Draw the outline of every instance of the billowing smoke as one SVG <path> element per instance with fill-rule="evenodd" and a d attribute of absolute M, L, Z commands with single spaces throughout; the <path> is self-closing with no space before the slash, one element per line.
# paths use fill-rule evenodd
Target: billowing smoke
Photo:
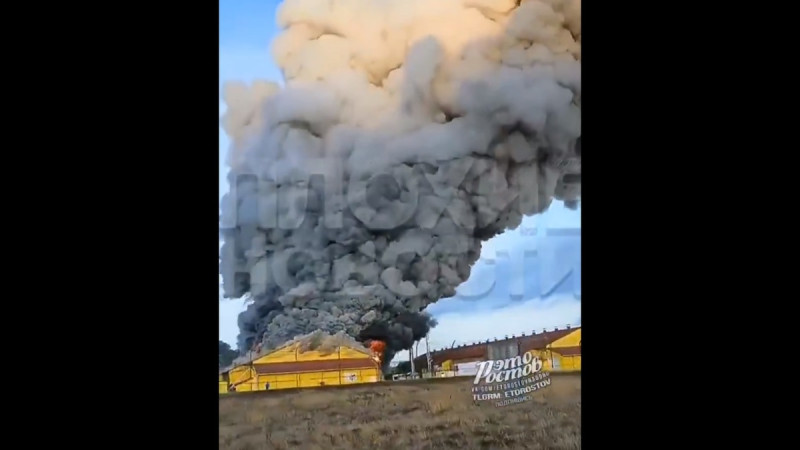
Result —
<path fill-rule="evenodd" d="M 268 349 L 311 331 L 344 332 L 361 341 L 376 339 L 386 341 L 386 360 L 424 336 L 435 323 L 423 310 L 431 303 L 453 295 L 480 255 L 481 242 L 519 225 L 523 216 L 543 212 L 555 197 L 573 208 L 580 198 L 580 81 L 580 0 L 285 0 L 277 13 L 282 31 L 272 50 L 286 81 L 284 88 L 268 82 L 226 84 L 223 92 L 228 109 L 223 126 L 233 142 L 229 152 L 230 192 L 223 200 L 221 273 L 226 297 L 250 296 L 252 303 L 240 316 L 239 349 L 246 350 L 259 340 Z"/>

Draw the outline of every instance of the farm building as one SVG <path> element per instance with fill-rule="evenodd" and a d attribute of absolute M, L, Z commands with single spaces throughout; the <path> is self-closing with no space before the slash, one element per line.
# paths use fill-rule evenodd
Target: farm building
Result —
<path fill-rule="evenodd" d="M 220 392 L 239 392 L 268 390 L 375 382 L 381 379 L 380 359 L 367 349 L 340 345 L 326 351 L 320 350 L 302 350 L 300 342 L 294 342 L 239 363 L 222 371 L 220 375 Z"/>
<path fill-rule="evenodd" d="M 219 378 L 219 393 L 227 393 L 228 391 L 228 386 L 229 388 L 227 381 L 226 382 L 227 374 L 225 373 L 220 373 Z"/>
<path fill-rule="evenodd" d="M 515 336 L 501 340 L 496 340 L 431 351 L 432 366 L 439 367 L 446 371 L 457 370 L 459 366 L 470 368 L 470 373 L 474 362 L 492 359 L 494 360 L 514 357 L 530 350 L 543 361 L 543 370 L 550 371 L 579 371 L 581 367 L 581 328 L 567 326 L 566 328 L 540 332 L 529 335 Z M 415 367 L 422 368 L 427 368 L 427 355 L 423 354 L 414 360 Z"/>

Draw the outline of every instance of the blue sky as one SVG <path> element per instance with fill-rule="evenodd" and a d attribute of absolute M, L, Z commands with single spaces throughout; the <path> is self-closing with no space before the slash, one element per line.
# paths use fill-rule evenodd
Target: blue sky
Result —
<path fill-rule="evenodd" d="M 520 228 L 500 235 L 484 244 L 481 258 L 472 270 L 470 278 L 458 288 L 458 295 L 454 298 L 441 300 L 428 308 L 440 323 L 430 334 L 431 348 L 450 346 L 454 340 L 458 344 L 566 325 L 580 324 L 580 231 L 581 213 L 567 209 L 558 201 L 547 211 L 539 216 L 526 218 Z M 251 82 L 260 78 L 282 83 L 280 72 L 271 60 L 269 45 L 277 30 L 275 23 L 275 7 L 280 2 L 273 0 L 220 0 L 220 83 L 227 81 Z M 220 338 L 235 347 L 237 328 L 237 314 L 246 307 L 241 300 L 222 300 L 220 304 Z M 225 159 L 229 142 L 221 127 L 219 133 L 220 157 L 220 197 L 227 191 Z M 402 351 L 395 359 L 406 358 L 408 353 Z M 220 116 L 224 111 L 224 104 L 220 99 Z M 426 349 L 423 342 L 419 347 L 420 353 Z"/>

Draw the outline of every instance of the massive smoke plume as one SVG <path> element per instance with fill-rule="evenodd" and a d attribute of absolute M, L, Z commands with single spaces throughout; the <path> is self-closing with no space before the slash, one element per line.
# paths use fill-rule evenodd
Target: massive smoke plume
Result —
<path fill-rule="evenodd" d="M 284 88 L 268 82 L 226 84 L 223 91 L 228 110 L 223 125 L 232 142 L 229 154 L 230 192 L 223 200 L 221 273 L 226 297 L 250 296 L 252 303 L 239 317 L 239 349 L 245 350 L 258 340 L 268 349 L 311 331 L 344 332 L 360 340 L 379 339 L 387 343 L 385 360 L 424 336 L 435 322 L 423 311 L 428 304 L 453 295 L 480 255 L 481 242 L 520 224 L 522 217 L 544 211 L 555 197 L 574 207 L 580 197 L 580 50 L 581 0 L 284 0 L 277 14 L 283 31 L 274 44 L 273 55 L 286 80 Z"/>

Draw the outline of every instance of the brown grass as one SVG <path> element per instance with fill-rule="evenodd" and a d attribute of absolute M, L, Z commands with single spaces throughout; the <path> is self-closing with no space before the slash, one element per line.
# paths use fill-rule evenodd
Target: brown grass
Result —
<path fill-rule="evenodd" d="M 400 382 L 360 386 L 352 388 L 328 388 L 228 395 L 220 396 L 219 428 L 219 448 L 235 450 L 258 449 L 391 449 L 406 450 L 451 448 L 468 449 L 575 449 L 581 448 L 581 388 L 579 375 L 554 375 L 551 386 L 532 394 L 533 399 L 525 403 L 497 408 L 490 400 L 474 404 L 470 390 L 470 379 Z"/>

